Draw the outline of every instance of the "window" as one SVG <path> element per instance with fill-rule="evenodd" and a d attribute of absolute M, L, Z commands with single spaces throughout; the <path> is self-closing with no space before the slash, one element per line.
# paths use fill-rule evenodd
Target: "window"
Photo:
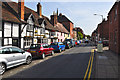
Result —
<path fill-rule="evenodd" d="M 51 45 L 58 45 L 58 43 L 51 43 Z"/>
<path fill-rule="evenodd" d="M 112 22 L 112 18 L 110 14 L 110 25 Z"/>
<path fill-rule="evenodd" d="M 59 43 L 59 45 L 63 45 L 63 43 Z"/>
<path fill-rule="evenodd" d="M 30 46 L 32 43 L 32 39 L 25 39 L 24 45 L 26 46 Z"/>
<path fill-rule="evenodd" d="M 43 32 L 42 28 L 41 30 L 40 28 L 40 34 L 44 33 Z"/>
<path fill-rule="evenodd" d="M 69 38 L 69 33 L 68 36 Z"/>
<path fill-rule="evenodd" d="M 33 26 L 28 24 L 27 27 L 28 32 L 29 31 L 33 31 Z"/>
<path fill-rule="evenodd" d="M 115 30 L 114 37 L 114 41 L 116 45 L 117 42 L 117 30 Z"/>
<path fill-rule="evenodd" d="M 10 53 L 8 49 L 6 48 L 2 49 L 0 49 L 0 54 L 6 54 Z"/>
<path fill-rule="evenodd" d="M 44 44 L 43 47 L 44 48 L 49 48 L 48 44 Z"/>
<path fill-rule="evenodd" d="M 34 49 L 39 48 L 42 46 L 39 44 L 32 44 L 30 47 L 30 49 Z"/>
<path fill-rule="evenodd" d="M 115 9 L 115 14 L 114 18 L 116 21 L 117 15 L 117 9 Z"/>
<path fill-rule="evenodd" d="M 22 50 L 18 48 L 12 47 L 13 48 L 9 48 L 11 53 L 22 53 L 23 50 Z"/>

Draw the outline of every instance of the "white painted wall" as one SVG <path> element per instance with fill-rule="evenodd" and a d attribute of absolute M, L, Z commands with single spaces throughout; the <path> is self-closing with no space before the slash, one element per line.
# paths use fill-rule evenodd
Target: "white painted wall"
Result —
<path fill-rule="evenodd" d="M 0 31 L 0 37 L 2 37 L 2 31 Z"/>
<path fill-rule="evenodd" d="M 11 23 L 6 23 L 5 21 L 4 28 L 4 37 L 11 37 Z"/>
<path fill-rule="evenodd" d="M 49 37 L 49 31 L 47 30 L 45 30 L 45 34 L 48 39 Z"/>
<path fill-rule="evenodd" d="M 22 37 L 21 42 L 21 48 L 23 48 L 24 41 Z"/>

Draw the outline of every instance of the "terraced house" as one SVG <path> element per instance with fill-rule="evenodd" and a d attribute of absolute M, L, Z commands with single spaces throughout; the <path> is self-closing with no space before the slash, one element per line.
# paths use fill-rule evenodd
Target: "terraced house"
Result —
<path fill-rule="evenodd" d="M 64 28 L 62 24 L 58 23 L 57 22 L 56 26 L 52 25 L 50 20 L 46 16 L 42 15 L 42 7 L 40 3 L 38 3 L 36 7 L 37 9 L 37 11 L 35 11 L 25 6 L 24 5 L 24 0 L 18 0 L 18 3 L 14 2 L 1 2 L 1 6 L 0 4 L 2 15 L 1 19 L 2 21 L 1 26 L 2 26 L 0 30 L 1 35 L 0 36 L 0 45 L 3 46 L 8 45 L 17 46 L 21 48 L 27 48 L 32 44 L 42 43 L 46 43 L 50 44 L 52 42 L 60 42 L 64 41 L 65 37 L 66 37 L 65 34 L 69 35 L 69 32 Z"/>

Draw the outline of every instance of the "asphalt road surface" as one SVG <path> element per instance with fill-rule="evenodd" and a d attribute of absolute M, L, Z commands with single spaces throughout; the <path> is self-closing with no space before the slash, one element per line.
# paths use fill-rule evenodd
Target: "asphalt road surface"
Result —
<path fill-rule="evenodd" d="M 25 69 L 11 76 L 7 77 L 4 78 L 84 78 L 88 65 L 89 60 L 91 55 L 91 50 L 95 47 L 93 47 L 89 45 L 83 44 L 84 45 L 77 46 L 68 50 L 64 51 L 66 52 L 60 53 L 55 53 L 60 55 L 55 56 L 52 56 L 51 58 L 44 60 L 31 67 Z"/>

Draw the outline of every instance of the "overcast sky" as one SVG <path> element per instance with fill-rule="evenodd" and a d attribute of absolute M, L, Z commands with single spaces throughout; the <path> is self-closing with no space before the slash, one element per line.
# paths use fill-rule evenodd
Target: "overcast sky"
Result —
<path fill-rule="evenodd" d="M 57 7 L 59 11 L 59 13 L 61 13 L 65 15 L 74 23 L 74 27 L 79 27 L 83 29 L 84 33 L 88 35 L 89 34 L 90 36 L 92 32 L 97 28 L 97 24 L 99 24 L 102 20 L 101 16 L 96 16 L 92 14 L 98 13 L 96 14 L 100 14 L 104 16 L 104 18 L 107 18 L 107 15 L 111 8 L 115 2 L 115 0 L 89 0 L 89 3 L 88 0 L 84 1 L 86 0 L 43 0 L 45 1 L 37 0 L 29 0 L 29 3 L 28 0 L 25 0 L 25 6 L 26 6 L 36 11 L 37 9 L 37 7 L 36 6 L 39 1 L 41 1 L 41 3 L 43 11 L 42 10 L 43 15 L 48 16 L 46 17 L 50 17 L 50 15 L 54 12 L 52 11 L 57 11 Z M 17 0 L 12 0 L 15 1 Z"/>

